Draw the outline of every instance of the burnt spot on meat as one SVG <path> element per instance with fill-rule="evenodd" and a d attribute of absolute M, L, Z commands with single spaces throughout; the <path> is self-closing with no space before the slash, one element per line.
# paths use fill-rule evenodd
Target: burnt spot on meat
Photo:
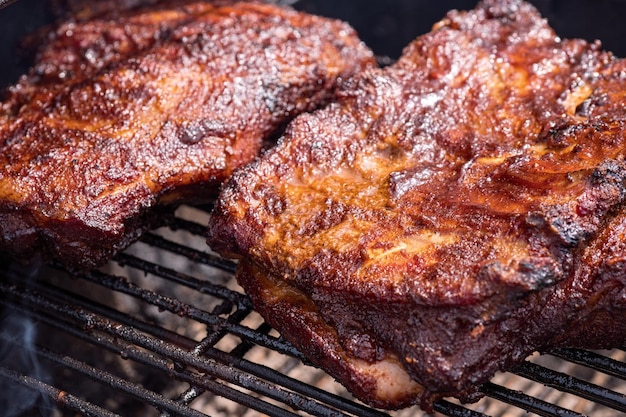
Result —
<path fill-rule="evenodd" d="M 623 205 L 626 194 L 626 165 L 623 161 L 607 160 L 594 169 L 588 179 L 589 184 L 581 194 L 574 200 L 565 204 L 561 204 L 548 208 L 543 216 L 546 224 L 553 232 L 557 234 L 563 243 L 573 247 L 579 245 L 594 236 L 609 216 L 613 214 L 615 210 Z"/>
<path fill-rule="evenodd" d="M 227 138 L 234 138 L 235 135 L 222 121 L 208 118 L 202 120 L 184 121 L 177 127 L 179 139 L 186 144 L 194 144 L 206 139 L 207 141 L 210 137 Z"/>

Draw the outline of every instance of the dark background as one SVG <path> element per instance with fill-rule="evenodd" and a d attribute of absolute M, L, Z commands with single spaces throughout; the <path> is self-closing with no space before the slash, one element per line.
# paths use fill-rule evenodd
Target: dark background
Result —
<path fill-rule="evenodd" d="M 426 32 L 451 9 L 471 9 L 477 4 L 476 0 L 333 0 L 308 0 L 288 1 L 282 3 L 293 3 L 296 8 L 323 15 L 340 18 L 349 22 L 355 27 L 364 41 L 379 55 L 397 57 L 404 46 L 417 36 Z M 626 0 L 531 0 L 561 37 L 580 37 L 592 41 L 598 39 L 602 41 L 604 48 L 612 51 L 620 57 L 626 57 Z M 27 67 L 28 61 L 19 47 L 19 40 L 26 34 L 51 21 L 53 13 L 46 6 L 47 0 L 19 0 L 0 11 L 0 87 L 14 81 Z"/>
<path fill-rule="evenodd" d="M 379 54 L 397 56 L 405 45 L 417 36 L 426 32 L 451 9 L 472 9 L 477 5 L 478 0 L 388 0 L 384 1 L 366 0 L 301 0 L 294 5 L 302 9 L 320 14 L 341 18 L 350 22 L 358 31 L 362 39 Z M 532 0 L 528 2 L 535 5 L 547 19 L 560 37 L 581 37 L 592 41 L 598 39 L 602 40 L 604 47 L 626 58 L 626 0 Z"/>

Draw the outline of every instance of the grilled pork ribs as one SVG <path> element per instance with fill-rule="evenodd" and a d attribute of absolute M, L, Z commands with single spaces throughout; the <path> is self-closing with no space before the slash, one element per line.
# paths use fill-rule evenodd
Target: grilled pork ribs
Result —
<path fill-rule="evenodd" d="M 82 21 L 80 15 L 58 26 L 46 40 L 31 71 L 9 88 L 0 106 L 0 249 L 28 259 L 34 252 L 55 257 L 70 267 L 96 267 L 133 241 L 146 229 L 163 223 L 179 202 L 205 203 L 234 168 L 251 160 L 268 140 L 298 113 L 316 108 L 331 99 L 339 82 L 366 67 L 376 65 L 373 55 L 346 23 L 263 3 L 223 1 L 206 2 L 170 1 L 144 7 L 131 7 L 102 14 L 88 13 L 89 18 Z"/>
<path fill-rule="evenodd" d="M 208 244 L 223 255 L 240 259 L 238 279 L 266 320 L 316 364 L 327 370 L 363 401 L 378 407 L 396 408 L 419 402 L 427 410 L 435 399 L 451 395 L 468 402 L 479 397 L 478 387 L 500 370 L 510 369 L 534 351 L 559 346 L 602 348 L 626 345 L 626 212 L 623 207 L 626 194 L 626 62 L 601 49 L 600 44 L 558 37 L 533 6 L 518 0 L 486 0 L 469 12 L 452 11 L 429 32 L 408 45 L 399 60 L 390 67 L 370 69 L 341 86 L 337 102 L 315 112 L 298 116 L 275 147 L 251 164 L 237 170 L 222 188 L 208 228 Z"/>

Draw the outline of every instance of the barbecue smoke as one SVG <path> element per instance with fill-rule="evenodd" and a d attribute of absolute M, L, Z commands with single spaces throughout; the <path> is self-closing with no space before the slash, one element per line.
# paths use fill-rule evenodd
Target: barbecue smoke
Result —
<path fill-rule="evenodd" d="M 14 313 L 6 313 L 0 319 L 0 365 L 4 368 L 16 370 L 23 374 L 44 382 L 50 380 L 47 373 L 38 359 L 34 351 L 35 336 L 37 331 L 36 326 L 30 318 Z M 28 415 L 43 416 L 51 415 L 52 409 L 48 399 L 36 391 L 17 383 L 13 383 L 0 389 L 0 414 L 6 417 L 15 417 Z"/>

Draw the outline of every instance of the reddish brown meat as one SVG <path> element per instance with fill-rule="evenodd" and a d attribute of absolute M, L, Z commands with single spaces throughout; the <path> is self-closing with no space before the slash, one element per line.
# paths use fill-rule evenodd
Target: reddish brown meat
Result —
<path fill-rule="evenodd" d="M 470 12 L 450 12 L 433 30 L 408 46 L 395 66 L 367 71 L 341 88 L 339 102 L 315 113 L 298 116 L 291 124 L 281 142 L 259 160 L 237 171 L 222 190 L 209 227 L 209 244 L 224 255 L 241 258 L 239 279 L 267 320 L 317 364 L 335 376 L 364 401 L 376 406 L 393 408 L 419 402 L 428 409 L 433 399 L 452 395 L 468 401 L 478 397 L 478 387 L 500 369 L 508 369 L 534 351 L 555 346 L 608 347 L 626 344 L 626 319 L 624 259 L 624 199 L 626 195 L 626 106 L 626 62 L 581 40 L 560 40 L 532 6 L 519 0 L 487 0 Z"/>
<path fill-rule="evenodd" d="M 166 214 L 181 201 L 202 203 L 212 196 L 217 185 L 237 167 L 253 159 L 265 141 L 295 115 L 322 105 L 333 96 L 336 85 L 374 62 L 372 55 L 347 24 L 267 4 L 239 2 L 192 2 L 186 1 L 98 14 L 93 19 L 68 21 L 51 33 L 32 70 L 10 89 L 0 109 L 0 249 L 26 257 L 37 251 L 54 256 L 70 266 L 91 267 L 102 263 L 118 250 L 128 245 L 145 229 L 164 222 Z"/>

